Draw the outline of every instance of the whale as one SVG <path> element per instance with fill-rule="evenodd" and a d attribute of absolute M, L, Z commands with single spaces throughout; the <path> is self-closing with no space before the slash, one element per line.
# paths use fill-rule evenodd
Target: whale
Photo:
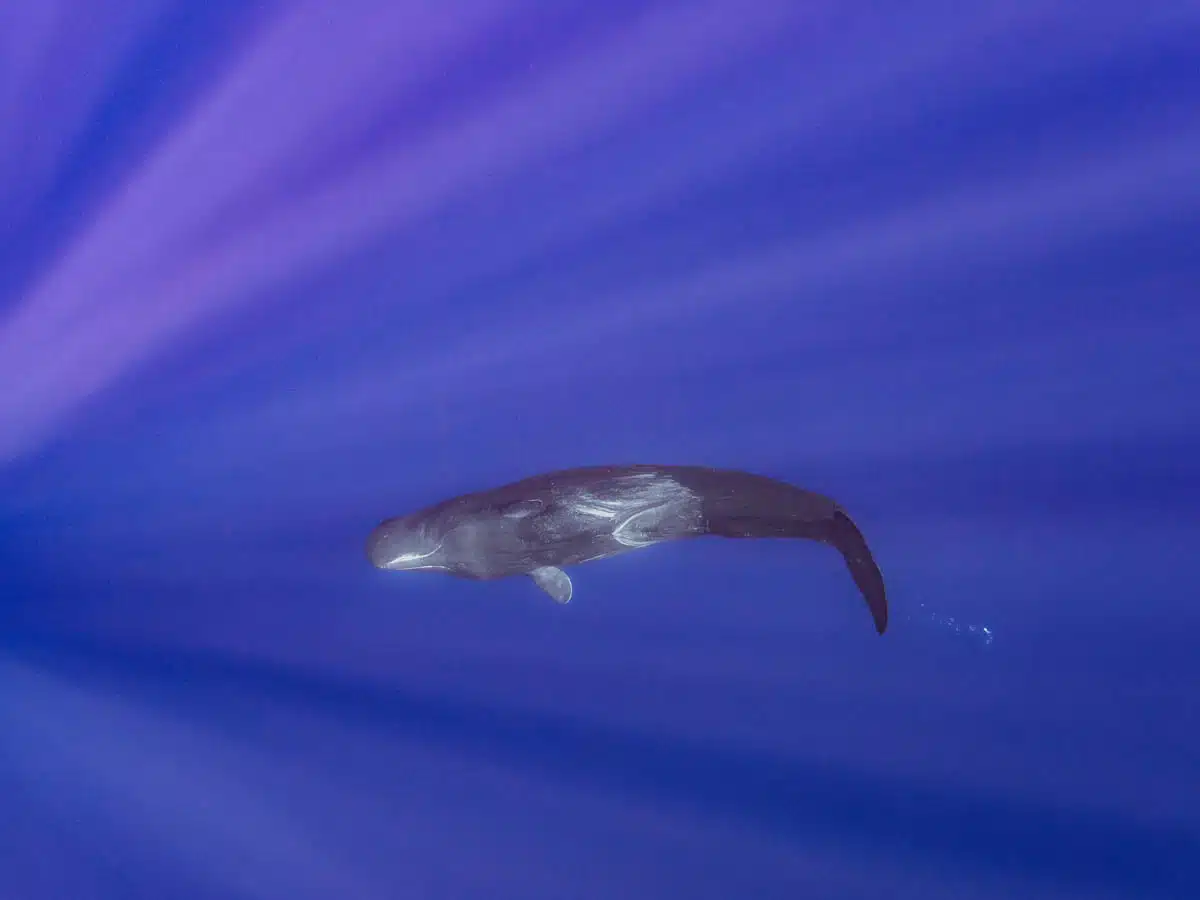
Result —
<path fill-rule="evenodd" d="M 839 551 L 880 635 L 888 628 L 888 606 L 883 576 L 859 528 L 838 502 L 826 496 L 768 476 L 738 470 L 689 465 L 630 464 L 580 467 L 539 474 L 490 489 L 463 494 L 402 516 L 384 519 L 366 537 L 366 556 L 377 569 L 399 572 L 439 572 L 460 578 L 481 581 L 524 575 L 558 603 L 569 603 L 575 590 L 566 568 L 663 543 L 709 536 L 736 539 L 798 538 L 819 542 Z"/>

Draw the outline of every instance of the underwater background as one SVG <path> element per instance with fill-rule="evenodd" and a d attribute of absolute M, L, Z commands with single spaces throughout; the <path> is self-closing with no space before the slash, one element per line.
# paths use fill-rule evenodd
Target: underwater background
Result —
<path fill-rule="evenodd" d="M 1193 2 L 666 0 L 337 0 L 10 0 L 0 21 L 0 900 L 345 898 L 672 898 L 1200 898 L 1200 300 L 1200 6 Z M 575 569 L 575 600 L 559 607 L 523 578 L 484 583 L 372 569 L 362 543 L 379 519 L 554 468 L 621 462 L 704 464 L 762 472 L 838 498 L 862 528 L 887 579 L 893 624 L 879 637 L 837 553 L 808 542 L 704 540 L 664 546 Z"/>

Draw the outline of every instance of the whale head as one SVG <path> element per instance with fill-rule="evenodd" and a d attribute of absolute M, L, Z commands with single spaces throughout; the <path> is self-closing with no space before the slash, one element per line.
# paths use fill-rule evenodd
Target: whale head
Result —
<path fill-rule="evenodd" d="M 368 536 L 366 544 L 367 557 L 376 568 L 393 571 L 443 571 L 447 569 L 441 536 L 432 529 L 409 517 L 401 517 L 384 520 Z"/>

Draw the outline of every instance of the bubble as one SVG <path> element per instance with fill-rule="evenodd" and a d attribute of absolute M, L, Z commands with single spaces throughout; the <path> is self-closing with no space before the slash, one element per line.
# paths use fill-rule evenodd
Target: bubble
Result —
<path fill-rule="evenodd" d="M 930 622 L 936 626 L 949 632 L 958 637 L 976 642 L 985 647 L 989 646 L 994 642 L 995 633 L 989 626 L 961 621 L 953 616 L 943 615 L 921 601 L 918 605 L 919 611 L 917 618 Z"/>

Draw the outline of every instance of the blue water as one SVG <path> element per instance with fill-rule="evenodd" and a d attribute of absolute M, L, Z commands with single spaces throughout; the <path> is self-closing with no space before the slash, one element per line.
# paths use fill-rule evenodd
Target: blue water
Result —
<path fill-rule="evenodd" d="M 330 4 L 81 1 L 11 4 L 0 32 L 0 900 L 103 898 L 921 898 L 1200 898 L 1200 611 L 1200 252 L 1200 10 L 1192 3 L 797 4 L 788 2 L 426 3 L 367 0 Z M 523 578 L 484 583 L 371 569 L 362 542 L 379 519 L 555 468 L 625 462 L 716 465 L 765 473 L 838 498 L 862 529 L 888 581 L 892 626 L 879 637 L 836 552 L 808 542 L 699 540 L 576 567 L 572 603 L 558 606 Z"/>

